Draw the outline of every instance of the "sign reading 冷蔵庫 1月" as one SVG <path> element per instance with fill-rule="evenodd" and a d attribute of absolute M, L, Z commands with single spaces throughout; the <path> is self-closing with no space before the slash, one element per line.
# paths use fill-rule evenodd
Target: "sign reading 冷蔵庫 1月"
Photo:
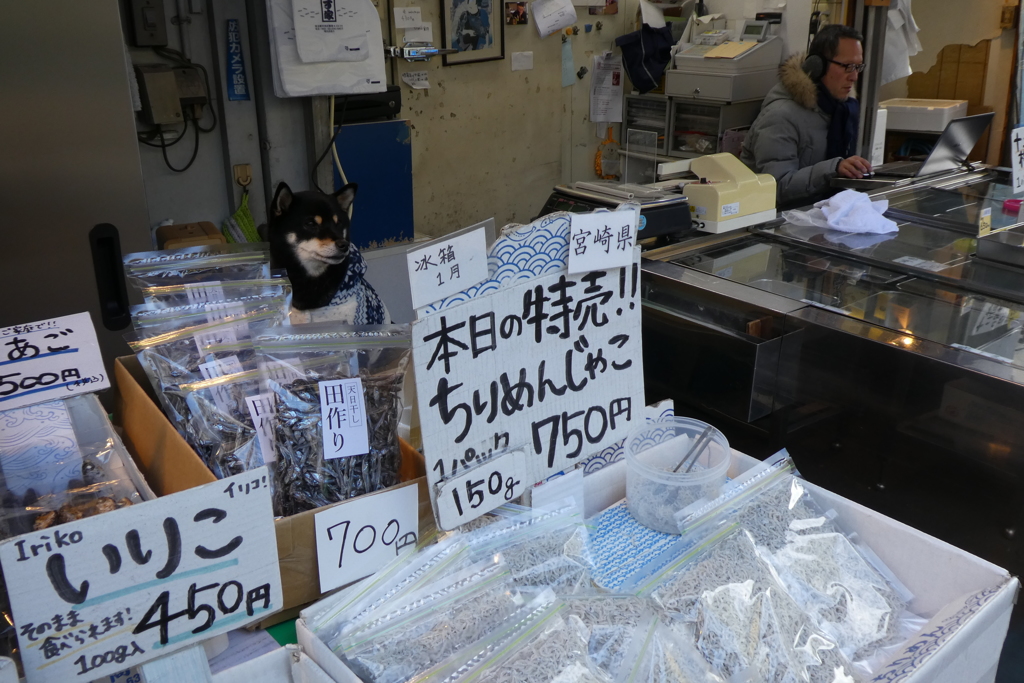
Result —
<path fill-rule="evenodd" d="M 58 318 L 0 328 L 0 411 L 101 390 L 110 386 L 91 319 L 87 312 Z"/>
<path fill-rule="evenodd" d="M 0 556 L 11 603 L 26 679 L 31 683 L 46 681 L 92 681 L 261 619 L 283 605 L 268 475 L 265 467 L 169 496 L 17 537 L 0 544 Z"/>
<path fill-rule="evenodd" d="M 503 482 L 533 484 L 622 439 L 644 416 L 638 252 L 629 266 L 568 275 L 565 270 L 526 280 L 435 312 L 413 323 L 413 348 L 418 401 L 430 495 L 437 496 L 436 483 L 501 450 L 521 447 L 525 452 L 525 472 L 503 472 Z M 463 522 L 488 510 L 481 509 L 463 518 Z M 466 492 L 460 493 L 460 502 L 465 503 Z"/>

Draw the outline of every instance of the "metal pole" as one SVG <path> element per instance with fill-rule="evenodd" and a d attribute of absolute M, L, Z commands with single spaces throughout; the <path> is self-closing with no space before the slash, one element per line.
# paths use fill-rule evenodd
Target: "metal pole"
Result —
<path fill-rule="evenodd" d="M 858 131 L 857 146 L 862 157 L 871 158 L 876 114 L 879 99 L 878 92 L 880 85 L 887 24 L 887 14 L 891 0 L 858 0 L 857 16 L 863 19 L 862 31 L 865 37 L 864 54 L 866 66 L 859 83 L 861 112 Z"/>

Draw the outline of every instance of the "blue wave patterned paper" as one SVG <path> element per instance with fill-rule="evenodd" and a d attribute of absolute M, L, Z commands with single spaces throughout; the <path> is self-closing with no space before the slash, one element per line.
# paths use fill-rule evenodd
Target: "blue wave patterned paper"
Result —
<path fill-rule="evenodd" d="M 637 571 L 650 559 L 669 548 L 678 540 L 679 536 L 653 530 L 640 524 L 631 516 L 625 500 L 611 506 L 588 521 L 590 527 L 590 547 L 594 562 L 594 580 L 601 587 L 610 590 L 617 590 L 627 578 Z"/>
<path fill-rule="evenodd" d="M 587 459 L 582 465 L 586 474 L 590 474 L 599 470 L 624 458 L 624 448 L 625 438 Z M 668 399 L 650 406 L 645 406 L 644 415 L 648 422 L 656 422 L 665 420 L 674 416 L 674 400 Z"/>
<path fill-rule="evenodd" d="M 420 318 L 526 280 L 567 269 L 568 256 L 569 213 L 561 212 L 547 215 L 528 225 L 507 226 L 492 246 L 488 255 L 488 266 L 489 278 L 478 284 L 417 310 Z"/>
<path fill-rule="evenodd" d="M 0 412 L 0 464 L 8 489 L 21 497 L 30 487 L 39 495 L 65 491 L 69 481 L 81 478 L 82 457 L 65 402 L 58 400 Z"/>

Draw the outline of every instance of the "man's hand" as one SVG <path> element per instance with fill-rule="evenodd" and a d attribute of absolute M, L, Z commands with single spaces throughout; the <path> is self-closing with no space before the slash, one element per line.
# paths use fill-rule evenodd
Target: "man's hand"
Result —
<path fill-rule="evenodd" d="M 855 155 L 842 160 L 838 165 L 837 171 L 842 177 L 857 179 L 862 178 L 865 174 L 870 173 L 872 168 L 870 163 L 866 159 Z"/>

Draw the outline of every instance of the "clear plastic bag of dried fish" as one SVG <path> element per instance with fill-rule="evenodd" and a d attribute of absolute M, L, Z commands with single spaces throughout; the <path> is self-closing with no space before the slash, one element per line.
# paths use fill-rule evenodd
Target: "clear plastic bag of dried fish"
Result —
<path fill-rule="evenodd" d="M 266 327 L 278 324 L 282 321 L 281 311 L 255 311 L 212 322 L 154 334 L 147 330 L 139 330 L 125 335 L 125 339 L 136 354 L 168 418 L 180 434 L 187 435 L 189 412 L 181 386 L 228 374 L 256 369 L 252 337 Z"/>
<path fill-rule="evenodd" d="M 219 280 L 207 282 L 185 283 L 163 283 L 152 285 L 137 284 L 137 288 L 143 296 L 144 306 L 160 309 L 209 302 L 216 302 L 256 296 L 284 296 L 291 302 L 292 288 L 284 270 L 271 270 L 268 278 L 260 277 L 253 279 Z"/>
<path fill-rule="evenodd" d="M 538 589 L 548 587 L 560 593 L 569 594 L 592 588 L 592 560 L 589 549 L 587 528 L 575 503 L 570 500 L 509 517 L 477 530 L 464 534 L 474 556 L 481 558 L 500 552 L 511 569 L 518 587 Z"/>
<path fill-rule="evenodd" d="M 890 571 L 869 549 L 861 547 L 842 532 L 831 514 L 824 514 L 796 473 L 796 467 L 786 452 L 782 451 L 760 465 L 733 485 L 716 500 L 679 516 L 680 528 L 684 535 L 698 535 L 726 520 L 735 522 L 749 531 L 754 541 L 775 568 L 787 590 L 802 609 L 809 613 L 818 628 L 838 642 L 844 655 L 864 672 L 869 670 L 872 662 L 886 648 L 903 641 L 914 631 L 915 619 L 905 611 L 911 596 Z"/>
<path fill-rule="evenodd" d="M 277 311 L 283 319 L 289 314 L 290 298 L 282 293 L 269 295 L 254 295 L 219 301 L 204 301 L 169 307 L 162 307 L 151 304 L 143 304 L 130 307 L 134 330 L 146 330 L 149 335 L 186 328 L 205 323 L 213 323 L 229 317 L 235 317 L 256 312 Z"/>
<path fill-rule="evenodd" d="M 692 625 L 697 648 L 714 670 L 727 679 L 753 675 L 755 680 L 777 683 L 854 683 L 853 669 L 834 640 L 815 627 L 812 620 L 788 594 L 771 565 L 759 554 L 749 532 L 734 524 L 726 526 L 650 579 L 640 594 L 650 597 L 676 619 Z"/>
<path fill-rule="evenodd" d="M 485 638 L 454 654 L 442 663 L 412 679 L 412 683 L 525 683 L 610 683 L 611 678 L 592 663 L 588 655 L 586 638 L 567 616 L 567 606 L 547 591 L 543 591 L 518 613 L 504 622 Z"/>
<path fill-rule="evenodd" d="M 577 619 L 588 640 L 588 653 L 594 664 L 610 675 L 618 671 L 631 644 L 636 628 L 654 616 L 653 603 L 648 599 L 630 595 L 600 593 L 596 591 L 586 591 L 576 594 L 558 596 L 567 606 L 566 616 L 570 619 Z"/>
<path fill-rule="evenodd" d="M 389 487 L 399 482 L 400 451 L 397 428 L 402 409 L 401 391 L 411 352 L 411 338 L 408 325 L 348 326 L 332 323 L 286 326 L 267 331 L 255 341 L 264 390 L 273 401 L 276 460 L 274 501 L 275 514 L 286 516 Z M 351 446 L 354 429 L 366 429 L 367 452 L 336 457 L 347 440 Z M 347 393 L 353 385 L 343 381 L 358 379 L 361 386 L 363 406 Z M 325 452 L 324 426 L 328 429 L 329 449 Z M 335 429 L 343 423 L 350 438 Z"/>
<path fill-rule="evenodd" d="M 271 449 L 273 444 L 272 419 L 268 397 L 260 394 L 261 380 L 258 370 L 249 370 L 182 385 L 181 390 L 188 408 L 185 439 L 217 478 L 223 479 L 274 461 L 273 452 L 265 453 L 263 449 L 264 442 Z"/>
<path fill-rule="evenodd" d="M 690 641 L 662 617 L 650 613 L 635 629 L 635 633 L 630 639 L 628 649 L 620 659 L 620 665 L 615 676 L 616 683 L 725 683 L 723 679 L 715 673 Z M 733 683 L 739 683 L 744 679 L 740 678 L 731 679 Z"/>
<path fill-rule="evenodd" d="M 513 585 L 508 567 L 497 557 L 479 563 L 431 585 L 388 612 L 380 615 L 332 644 L 332 648 L 361 679 L 368 683 L 401 683 L 437 664 L 453 653 L 481 639 L 522 606 L 523 599 Z"/>
<path fill-rule="evenodd" d="M 269 245 L 265 243 L 230 244 L 208 245 L 156 251 L 131 253 L 122 257 L 127 282 L 138 288 L 163 285 L 219 282 L 227 280 L 252 280 L 270 277 Z M 223 294 L 212 298 L 223 299 Z"/>

